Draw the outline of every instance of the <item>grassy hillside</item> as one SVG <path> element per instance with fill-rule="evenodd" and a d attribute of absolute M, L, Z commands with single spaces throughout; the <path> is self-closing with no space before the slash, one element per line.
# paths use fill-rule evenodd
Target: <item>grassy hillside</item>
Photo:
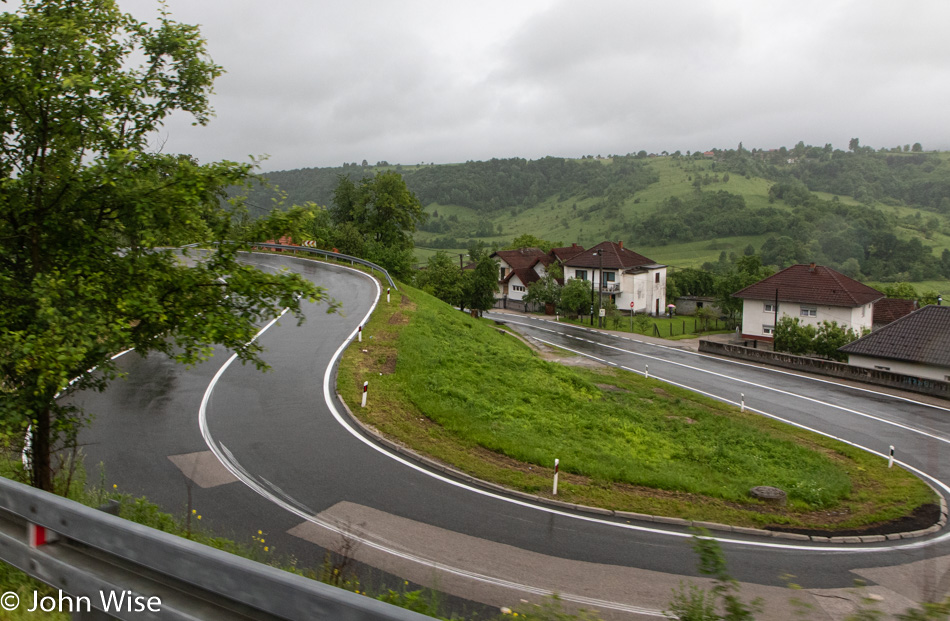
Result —
<path fill-rule="evenodd" d="M 432 216 L 416 235 L 417 246 L 463 254 L 473 241 L 502 246 L 520 234 L 528 233 L 555 242 L 593 245 L 605 239 L 618 240 L 656 260 L 677 267 L 695 267 L 717 259 L 721 252 L 740 254 L 750 245 L 759 253 L 770 238 L 783 238 L 780 250 L 773 246 L 767 262 L 781 267 L 792 262 L 817 261 L 863 278 L 888 281 L 939 281 L 941 290 L 950 293 L 950 264 L 941 254 L 950 248 L 950 153 L 842 152 L 803 146 L 775 152 L 717 151 L 715 158 L 615 156 L 602 159 L 567 160 L 558 158 L 494 160 L 453 165 L 363 166 L 276 172 L 266 175 L 287 194 L 286 204 L 310 201 L 328 205 L 339 174 L 361 177 L 382 170 L 398 170 Z M 250 198 L 258 210 L 270 207 L 274 194 L 261 190 Z M 422 264 L 433 250 L 421 250 L 416 257 Z"/>
<path fill-rule="evenodd" d="M 364 330 L 364 342 L 347 350 L 340 367 L 338 389 L 354 412 L 375 428 L 420 452 L 427 453 L 473 475 L 534 494 L 550 495 L 553 460 L 560 458 L 562 475 L 558 499 L 616 509 L 759 526 L 784 524 L 827 529 L 853 528 L 897 518 L 934 499 L 931 490 L 906 472 L 885 468 L 880 458 L 663 383 L 613 369 L 567 367 L 547 361 L 489 321 L 474 319 L 417 290 L 401 286 L 391 305 L 381 304 Z M 775 485 L 789 492 L 789 506 L 784 511 L 765 506 L 747 496 L 753 485 Z M 360 408 L 361 388 L 364 380 L 370 381 L 369 407 Z"/>

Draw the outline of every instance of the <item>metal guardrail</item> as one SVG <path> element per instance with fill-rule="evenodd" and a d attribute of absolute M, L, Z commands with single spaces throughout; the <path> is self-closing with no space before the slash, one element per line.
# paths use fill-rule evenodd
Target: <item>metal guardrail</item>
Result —
<path fill-rule="evenodd" d="M 343 261 L 348 261 L 352 264 L 359 264 L 378 271 L 384 275 L 389 284 L 393 289 L 398 291 L 396 285 L 386 269 L 374 263 L 352 256 L 319 249 L 302 246 L 277 244 L 259 243 L 252 243 L 248 245 L 252 248 L 263 248 L 298 251 L 321 255 Z"/>
<path fill-rule="evenodd" d="M 60 596 L 43 599 L 35 612 L 58 610 L 73 613 L 73 619 L 243 620 L 422 621 L 428 617 L 243 558 L 131 522 L 11 480 L 0 478 L 0 559 L 63 592 Z M 28 611 L 35 601 L 15 601 L 16 594 L 8 592 L 0 596 L 0 607 Z"/>
<path fill-rule="evenodd" d="M 348 261 L 352 264 L 360 264 L 382 273 L 392 288 L 398 291 L 398 288 L 386 269 L 376 264 L 357 257 L 310 247 L 293 245 L 262 243 L 255 242 L 246 244 L 252 249 L 257 248 L 263 248 L 298 251 L 321 255 L 343 261 Z M 205 244 L 201 242 L 181 246 L 181 248 L 198 248 Z M 207 242 L 207 245 L 216 245 L 220 242 Z"/>

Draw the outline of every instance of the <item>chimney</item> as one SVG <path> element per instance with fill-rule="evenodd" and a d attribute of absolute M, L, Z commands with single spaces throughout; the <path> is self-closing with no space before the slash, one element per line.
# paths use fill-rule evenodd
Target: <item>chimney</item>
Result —
<path fill-rule="evenodd" d="M 577 243 L 575 242 L 576 243 L 572 243 L 572 248 L 576 248 L 577 247 Z"/>
<path fill-rule="evenodd" d="M 812 262 L 809 266 L 809 271 L 813 273 L 817 272 L 816 271 L 816 263 Z"/>
<path fill-rule="evenodd" d="M 623 250 L 623 241 L 618 241 L 618 243 L 620 250 Z"/>

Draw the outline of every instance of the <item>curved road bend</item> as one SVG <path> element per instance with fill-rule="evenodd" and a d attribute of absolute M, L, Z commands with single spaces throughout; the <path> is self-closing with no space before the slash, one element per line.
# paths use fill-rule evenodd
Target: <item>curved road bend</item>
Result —
<path fill-rule="evenodd" d="M 123 356 L 122 363 L 129 376 L 101 394 L 83 394 L 79 398 L 98 418 L 82 435 L 92 479 L 99 460 L 106 464 L 106 480 L 133 494 L 144 494 L 172 512 L 184 512 L 190 486 L 193 508 L 210 524 L 244 542 L 260 528 L 277 551 L 294 554 L 304 566 L 320 565 L 324 547 L 339 548 L 342 536 L 325 525 L 336 525 L 360 542 L 355 557 L 373 566 L 453 594 L 494 605 L 509 605 L 553 590 L 610 618 L 657 614 L 682 576 L 695 576 L 695 558 L 681 532 L 662 532 L 655 524 L 628 524 L 597 516 L 581 516 L 529 506 L 448 482 L 394 460 L 342 426 L 322 396 L 325 372 L 340 344 L 353 332 L 378 295 L 377 283 L 356 272 L 275 255 L 254 256 L 253 261 L 269 269 L 294 269 L 316 280 L 344 305 L 345 316 L 327 315 L 320 306 L 307 309 L 308 321 L 299 328 L 293 320 L 283 320 L 260 336 L 273 370 L 265 375 L 236 363 L 221 374 L 206 404 L 207 430 L 212 445 L 250 485 L 238 481 L 213 455 L 201 434 L 198 419 L 202 400 L 227 355 L 219 350 L 213 360 L 189 370 L 158 357 Z M 789 595 L 780 576 L 792 573 L 827 618 L 839 618 L 845 590 L 861 577 L 885 597 L 884 606 L 900 609 L 938 588 L 947 566 L 947 543 L 920 546 L 921 540 L 829 550 L 826 545 L 736 538 L 723 544 L 734 576 L 746 583 L 744 593 L 763 596 L 770 602 L 770 616 L 783 617 Z M 917 426 L 916 412 L 925 417 L 929 442 L 942 451 L 948 434 L 938 412 L 871 393 L 814 395 L 814 383 L 791 376 L 742 376 L 767 387 L 746 389 L 747 404 L 818 427 L 824 419 L 832 420 L 831 432 L 858 441 L 908 446 L 914 433 L 876 419 L 901 415 L 908 426 Z M 703 391 L 738 392 L 726 382 L 723 362 L 583 333 L 594 344 L 520 325 L 538 337 L 634 368 L 650 354 L 651 375 L 701 378 Z M 717 376 L 673 364 L 711 365 Z M 808 402 L 767 388 L 808 393 Z M 610 347 L 644 350 L 630 354 L 595 343 L 603 338 Z M 878 417 L 869 419 L 838 409 L 842 406 Z M 918 467 L 933 471 L 931 460 L 921 459 Z"/>

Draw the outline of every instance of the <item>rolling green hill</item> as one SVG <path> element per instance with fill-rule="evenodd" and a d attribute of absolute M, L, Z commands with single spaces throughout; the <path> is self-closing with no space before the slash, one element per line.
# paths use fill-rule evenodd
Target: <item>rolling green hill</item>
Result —
<path fill-rule="evenodd" d="M 696 267 L 719 258 L 722 253 L 740 255 L 751 247 L 768 263 L 780 267 L 797 262 L 820 262 L 857 277 L 879 281 L 946 282 L 950 275 L 950 153 L 876 151 L 863 146 L 849 152 L 799 144 L 795 148 L 764 151 L 714 150 L 711 155 L 621 156 L 601 158 L 523 160 L 518 158 L 450 165 L 390 166 L 347 166 L 266 173 L 267 179 L 287 195 L 284 204 L 330 204 L 339 175 L 362 178 L 382 169 L 399 171 L 431 215 L 415 236 L 420 262 L 437 249 L 461 253 L 474 242 L 501 246 L 523 232 L 556 242 L 592 245 L 606 239 L 619 240 L 658 261 L 678 267 Z M 277 193 L 260 187 L 249 198 L 253 216 L 270 210 Z"/>

